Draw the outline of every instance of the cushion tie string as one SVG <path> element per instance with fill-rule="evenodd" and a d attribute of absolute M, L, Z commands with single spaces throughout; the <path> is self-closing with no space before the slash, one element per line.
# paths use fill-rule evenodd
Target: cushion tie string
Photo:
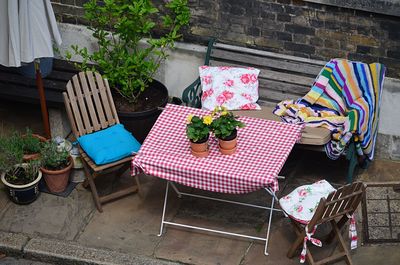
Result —
<path fill-rule="evenodd" d="M 351 250 L 356 249 L 357 247 L 357 242 L 358 240 L 356 226 L 356 222 L 354 214 L 351 215 L 347 213 L 346 216 L 350 219 L 349 232 L 350 246 Z"/>
<path fill-rule="evenodd" d="M 318 239 L 311 237 L 314 235 L 317 226 L 316 225 L 312 231 L 313 232 L 308 232 L 308 228 L 306 225 L 305 229 L 306 235 L 304 238 L 303 244 L 303 248 L 300 255 L 300 263 L 304 263 L 305 261 L 306 254 L 307 250 L 307 241 L 309 241 L 314 245 L 320 247 L 322 247 L 322 242 Z"/>

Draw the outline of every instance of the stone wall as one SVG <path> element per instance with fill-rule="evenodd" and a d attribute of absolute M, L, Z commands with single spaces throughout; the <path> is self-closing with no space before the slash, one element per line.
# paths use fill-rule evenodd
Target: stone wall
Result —
<path fill-rule="evenodd" d="M 387 76 L 400 78 L 400 17 L 377 14 L 361 11 L 296 0 L 189 0 L 192 16 L 191 24 L 184 35 L 184 41 L 201 44 L 205 44 L 209 37 L 213 36 L 224 42 L 241 46 L 246 46 L 309 58 L 319 59 L 327 61 L 331 58 L 339 57 L 368 62 L 381 62 L 388 67 Z M 82 24 L 86 23 L 82 16 L 84 12 L 82 6 L 85 0 L 52 0 L 54 9 L 58 20 L 63 23 Z M 160 2 L 164 0 L 156 0 Z"/>

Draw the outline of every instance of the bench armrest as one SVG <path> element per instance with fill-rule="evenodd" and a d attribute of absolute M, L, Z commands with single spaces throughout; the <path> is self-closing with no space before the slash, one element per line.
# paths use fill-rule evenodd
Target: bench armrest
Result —
<path fill-rule="evenodd" d="M 188 106 L 197 108 L 201 108 L 201 93 L 202 95 L 200 77 L 198 77 L 194 82 L 184 89 L 183 93 L 182 94 L 182 101 Z M 215 38 L 210 38 L 207 49 L 206 54 L 204 65 L 209 65 L 210 57 L 213 46 L 216 40 Z"/>

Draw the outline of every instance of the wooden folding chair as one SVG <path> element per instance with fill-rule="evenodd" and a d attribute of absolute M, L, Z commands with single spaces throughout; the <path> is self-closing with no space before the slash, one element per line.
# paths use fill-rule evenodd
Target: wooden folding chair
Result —
<path fill-rule="evenodd" d="M 365 185 L 360 182 L 355 182 L 340 188 L 336 191 L 329 194 L 327 198 L 322 198 L 319 203 L 312 218 L 306 227 L 291 217 L 290 219 L 296 231 L 297 237 L 287 254 L 289 258 L 293 257 L 295 252 L 303 243 L 306 236 L 306 228 L 310 234 L 314 228 L 321 224 L 329 222 L 332 229 L 325 241 L 329 243 L 336 237 L 339 243 L 341 250 L 340 252 L 318 261 L 315 261 L 309 248 L 306 253 L 306 259 L 310 265 L 317 265 L 329 263 L 344 258 L 346 263 L 349 265 L 353 264 L 350 255 L 350 253 L 341 234 L 341 230 L 350 218 L 349 217 L 353 214 L 360 202 L 365 191 Z"/>
<path fill-rule="evenodd" d="M 101 74 L 90 72 L 80 72 L 74 76 L 67 84 L 66 89 L 68 91 L 63 93 L 65 106 L 72 130 L 76 138 L 88 134 L 105 129 L 111 126 L 120 123 L 118 117 L 107 80 L 102 78 Z M 137 177 L 135 177 L 136 185 L 120 190 L 104 196 L 99 196 L 94 180 L 98 176 L 113 171 L 117 170 L 118 177 L 124 173 L 130 166 L 132 157 L 130 156 L 109 164 L 101 165 L 96 165 L 83 150 L 79 147 L 83 163 L 86 179 L 83 186 L 90 186 L 95 204 L 98 210 L 102 213 L 102 204 L 129 194 L 140 191 L 140 185 Z"/>

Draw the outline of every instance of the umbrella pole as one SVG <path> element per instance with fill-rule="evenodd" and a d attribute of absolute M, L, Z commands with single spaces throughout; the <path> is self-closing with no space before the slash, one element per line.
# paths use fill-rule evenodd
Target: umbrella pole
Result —
<path fill-rule="evenodd" d="M 35 59 L 34 66 L 35 64 L 36 78 L 36 85 L 38 89 L 40 101 L 42 117 L 43 125 L 46 138 L 50 139 L 51 137 L 50 127 L 49 122 L 49 118 L 46 101 L 44 89 L 43 82 L 38 61 L 36 60 Z"/>

